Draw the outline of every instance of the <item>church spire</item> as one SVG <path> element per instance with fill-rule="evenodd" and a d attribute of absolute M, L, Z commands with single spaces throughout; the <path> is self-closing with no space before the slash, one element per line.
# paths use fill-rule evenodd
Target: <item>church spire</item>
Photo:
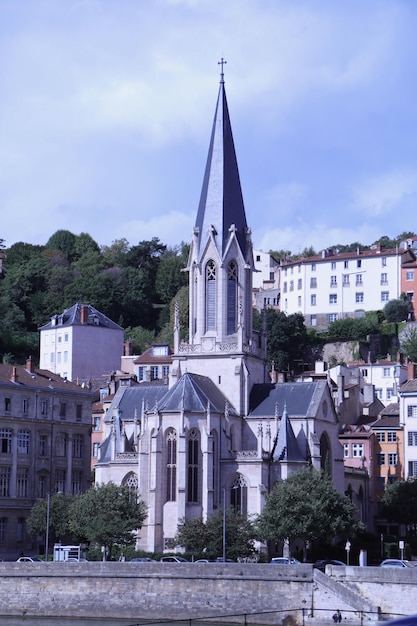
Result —
<path fill-rule="evenodd" d="M 244 259 L 247 260 L 248 246 L 248 231 L 239 174 L 224 84 L 224 65 L 226 61 L 222 58 L 220 62 L 221 68 L 221 78 L 208 155 L 195 227 L 195 233 L 197 234 L 198 256 L 200 258 L 209 237 L 214 235 L 220 258 L 224 256 L 232 226 L 236 236 Z"/>

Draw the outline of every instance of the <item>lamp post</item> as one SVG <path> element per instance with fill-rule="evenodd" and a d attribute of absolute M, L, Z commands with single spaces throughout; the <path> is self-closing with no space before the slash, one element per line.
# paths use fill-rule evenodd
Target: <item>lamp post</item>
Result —
<path fill-rule="evenodd" d="M 223 562 L 226 562 L 226 490 L 227 489 L 223 488 Z"/>
<path fill-rule="evenodd" d="M 45 560 L 46 564 L 48 562 L 49 542 L 49 537 L 50 515 L 50 493 L 48 493 L 47 496 L 47 509 L 46 528 L 45 549 Z"/>
<path fill-rule="evenodd" d="M 226 488 L 222 488 L 223 492 L 223 562 L 226 562 Z M 234 490 L 239 489 L 239 485 L 235 485 L 230 488 Z"/>

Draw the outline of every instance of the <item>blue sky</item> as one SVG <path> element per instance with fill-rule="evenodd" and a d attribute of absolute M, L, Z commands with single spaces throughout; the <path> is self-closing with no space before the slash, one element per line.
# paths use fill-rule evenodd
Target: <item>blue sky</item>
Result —
<path fill-rule="evenodd" d="M 225 81 L 247 215 L 255 248 L 297 251 L 311 245 L 316 249 L 357 241 L 368 245 L 383 235 L 395 236 L 404 231 L 417 231 L 417 0 L 0 0 L 0 236 L 9 246 L 18 241 L 42 245 L 59 228 L 88 233 L 102 246 L 125 237 L 131 245 L 156 236 L 169 246 L 190 240 L 201 188 L 219 82 L 219 59 L 225 57 Z"/>

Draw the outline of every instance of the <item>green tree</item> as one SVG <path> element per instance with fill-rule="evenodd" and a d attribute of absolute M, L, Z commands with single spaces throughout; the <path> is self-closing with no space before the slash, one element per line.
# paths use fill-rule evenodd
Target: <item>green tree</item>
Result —
<path fill-rule="evenodd" d="M 282 372 L 290 370 L 291 371 L 303 369 L 302 366 L 305 359 L 306 351 L 310 343 L 309 335 L 304 324 L 304 317 L 298 313 L 287 315 L 283 312 L 278 312 L 272 309 L 266 309 L 265 313 L 266 317 L 267 343 L 267 356 L 268 364 L 276 370 Z M 254 328 L 261 332 L 262 324 L 262 319 L 260 313 L 254 312 Z"/>
<path fill-rule="evenodd" d="M 141 527 L 147 513 L 145 504 L 140 500 L 138 501 L 137 495 L 125 486 L 120 486 L 110 482 L 90 489 L 76 498 L 70 509 L 69 516 L 69 527 L 74 535 L 87 542 L 105 547 L 111 559 L 114 546 L 125 546 L 131 544 L 133 540 L 133 531 Z"/>
<path fill-rule="evenodd" d="M 381 499 L 382 511 L 383 516 L 387 519 L 401 524 L 405 524 L 410 527 L 415 531 L 417 527 L 417 479 L 410 479 L 406 480 L 401 480 L 387 485 L 385 493 Z"/>
<path fill-rule="evenodd" d="M 67 494 L 55 494 L 50 497 L 49 526 L 50 545 L 58 541 L 65 542 L 71 539 L 71 533 L 69 525 L 69 512 L 75 497 Z M 36 501 L 27 520 L 27 528 L 28 532 L 31 536 L 46 535 L 47 521 L 47 498 Z"/>
<path fill-rule="evenodd" d="M 162 303 L 169 303 L 181 287 L 188 285 L 188 273 L 181 271 L 186 267 L 188 256 L 189 246 L 183 243 L 181 248 L 176 247 L 166 249 L 161 255 L 156 275 L 156 291 Z"/>
<path fill-rule="evenodd" d="M 400 335 L 400 348 L 402 353 L 410 359 L 413 363 L 417 363 L 417 326 L 408 326 Z"/>
<path fill-rule="evenodd" d="M 380 328 L 378 323 L 377 316 L 366 315 L 362 318 L 344 318 L 330 323 L 327 330 L 327 336 L 334 339 L 340 340 L 365 339 L 367 335 L 380 333 Z"/>
<path fill-rule="evenodd" d="M 223 511 L 218 509 L 205 523 L 201 518 L 190 520 L 184 519 L 180 521 L 175 539 L 175 544 L 181 546 L 198 558 L 214 559 L 223 554 L 223 536 L 224 524 Z M 235 560 L 239 558 L 250 557 L 257 553 L 254 546 L 255 536 L 255 528 L 251 521 L 230 507 L 226 510 L 226 557 Z"/>
<path fill-rule="evenodd" d="M 405 296 L 400 298 L 391 300 L 387 302 L 383 310 L 386 321 L 398 323 L 407 319 L 409 311 L 409 304 Z"/>
<path fill-rule="evenodd" d="M 302 539 L 305 543 L 317 541 L 329 545 L 336 536 L 342 536 L 346 538 L 352 535 L 356 527 L 355 520 L 355 508 L 349 498 L 339 493 L 328 476 L 310 467 L 290 475 L 288 479 L 278 482 L 268 497 L 264 508 L 257 521 L 258 534 L 261 539 L 277 543 L 283 541 L 291 541 L 296 538 Z"/>
<path fill-rule="evenodd" d="M 153 330 L 147 329 L 141 326 L 133 327 L 130 326 L 125 329 L 125 340 L 131 342 L 132 346 L 132 353 L 136 355 L 140 355 L 141 354 L 150 347 L 151 347 L 154 342 L 155 337 L 155 333 Z"/>
<path fill-rule="evenodd" d="M 66 258 L 70 261 L 74 260 L 76 253 L 76 236 L 71 232 L 67 230 L 62 229 L 55 232 L 49 239 L 46 244 L 46 248 L 59 251 L 63 253 Z"/>

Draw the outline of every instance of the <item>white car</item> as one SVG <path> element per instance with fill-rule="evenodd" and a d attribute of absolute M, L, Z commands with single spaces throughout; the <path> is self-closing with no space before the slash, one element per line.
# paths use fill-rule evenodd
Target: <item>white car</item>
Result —
<path fill-rule="evenodd" d="M 279 557 L 275 557 L 271 559 L 271 563 L 274 564 L 282 564 L 286 565 L 290 564 L 291 565 L 300 564 L 300 561 L 295 558 Z"/>
<path fill-rule="evenodd" d="M 404 568 L 409 567 L 411 568 L 415 566 L 409 561 L 404 559 L 387 559 L 382 562 L 381 561 L 380 567 L 389 567 Z"/>
<path fill-rule="evenodd" d="M 17 559 L 17 562 L 41 562 L 40 560 L 34 557 L 26 556 L 22 556 Z"/>

